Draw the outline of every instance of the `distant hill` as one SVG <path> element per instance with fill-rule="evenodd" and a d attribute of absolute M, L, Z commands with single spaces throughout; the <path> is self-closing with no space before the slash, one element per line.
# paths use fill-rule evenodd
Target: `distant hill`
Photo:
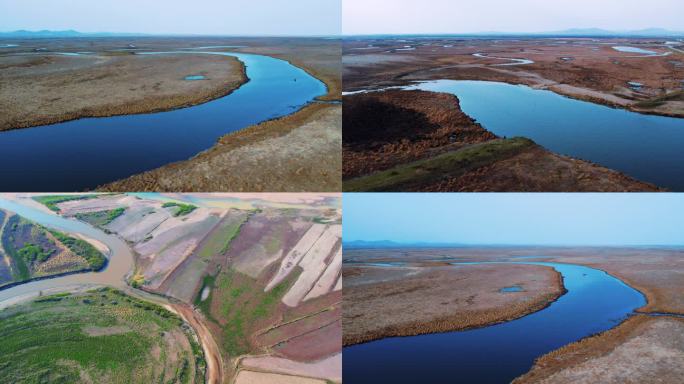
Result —
<path fill-rule="evenodd" d="M 107 32 L 89 33 L 84 33 L 73 30 L 64 30 L 60 31 L 44 30 L 37 31 L 21 30 L 16 31 L 0 32 L 0 37 L 7 38 L 57 38 L 80 37 L 101 37 L 134 36 L 142 36 L 145 34 L 135 33 L 111 33 Z"/>
<path fill-rule="evenodd" d="M 592 37 L 615 36 L 644 37 L 684 37 L 684 31 L 672 31 L 661 28 L 651 28 L 638 30 L 620 31 L 613 31 L 596 28 L 574 28 L 561 31 L 542 33 L 541 34 L 557 36 L 587 36 Z"/>
<path fill-rule="evenodd" d="M 573 28 L 559 31 L 537 32 L 512 32 L 490 31 L 474 33 L 408 34 L 393 34 L 356 35 L 353 37 L 370 38 L 390 38 L 395 37 L 412 38 L 429 37 L 438 38 L 443 37 L 447 38 L 452 37 L 458 38 L 459 37 L 467 38 L 480 37 L 508 37 L 512 38 L 517 37 L 635 37 L 684 38 L 684 31 L 672 31 L 660 28 L 651 28 L 638 30 L 622 31 L 613 31 L 596 28 Z"/>
<path fill-rule="evenodd" d="M 387 240 L 373 241 L 368 241 L 359 240 L 355 241 L 343 242 L 344 248 L 351 249 L 358 249 L 362 248 L 366 249 L 385 248 L 438 248 L 461 247 L 466 247 L 467 245 L 456 243 L 432 243 L 428 242 L 406 243 L 401 243 Z"/>

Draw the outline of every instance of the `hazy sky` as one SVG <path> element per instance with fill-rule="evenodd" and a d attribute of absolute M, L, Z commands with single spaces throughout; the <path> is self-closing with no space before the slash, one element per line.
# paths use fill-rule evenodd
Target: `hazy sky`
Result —
<path fill-rule="evenodd" d="M 684 0 L 679 0 L 343 0 L 343 34 L 383 34 L 438 33 L 471 33 L 492 31 L 509 32 L 533 32 L 556 31 L 571 28 L 587 28 L 594 27 L 612 30 L 626 30 L 656 27 L 674 30 L 684 30 Z"/>
<path fill-rule="evenodd" d="M 598 245 L 684 245 L 684 194 L 483 194 L 469 193 L 447 194 L 370 194 L 348 193 L 343 196 L 344 221 L 343 226 L 343 241 L 364 240 L 391 240 L 399 242 L 440 242 L 482 244 Z"/>
<path fill-rule="evenodd" d="M 341 0 L 134 0 L 0 0 L 0 30 L 9 31 L 21 29 L 34 30 L 61 30 L 72 29 L 84 32 L 130 32 L 147 33 L 251 35 L 339 35 L 341 31 Z"/>

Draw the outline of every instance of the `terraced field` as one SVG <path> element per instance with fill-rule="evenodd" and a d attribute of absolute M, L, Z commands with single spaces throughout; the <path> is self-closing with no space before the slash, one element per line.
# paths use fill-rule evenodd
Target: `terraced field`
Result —
<path fill-rule="evenodd" d="M 0 210 L 0 279 L 0 287 L 25 281 L 68 273 L 84 271 L 96 271 L 102 269 L 106 264 L 107 260 L 105 255 L 88 241 L 54 230 L 43 227 L 11 212 Z"/>
<path fill-rule="evenodd" d="M 138 195 L 119 194 L 115 195 L 100 195 L 96 198 L 64 201 L 55 205 L 62 215 L 89 222 L 128 241 L 136 252 L 136 267 L 130 281 L 131 285 L 153 293 L 159 293 L 179 301 L 182 308 L 194 308 L 195 328 L 207 329 L 211 341 L 202 344 L 213 365 L 211 346 L 215 345 L 219 355 L 215 365 L 225 382 L 246 383 L 314 383 L 341 382 L 341 295 L 341 210 L 315 206 L 283 206 L 282 202 L 275 203 L 260 202 L 258 206 L 195 206 L 182 201 L 171 202 L 166 198 L 149 198 Z"/>
<path fill-rule="evenodd" d="M 0 333 L 3 341 L 0 345 L 0 382 L 9 383 L 204 383 L 204 370 L 205 364 L 191 328 L 176 315 L 159 306 L 141 301 L 114 289 L 103 288 L 92 291 L 75 293 L 64 293 L 40 298 L 33 301 L 3 310 L 0 314 Z"/>

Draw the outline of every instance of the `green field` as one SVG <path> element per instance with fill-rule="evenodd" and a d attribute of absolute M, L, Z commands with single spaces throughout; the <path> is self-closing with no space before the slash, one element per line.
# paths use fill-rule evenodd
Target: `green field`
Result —
<path fill-rule="evenodd" d="M 110 223 L 125 212 L 125 208 L 117 208 L 117 209 L 102 211 L 86 213 L 79 213 L 75 215 L 76 218 L 97 227 L 102 227 Z"/>
<path fill-rule="evenodd" d="M 242 226 L 247 220 L 249 216 L 247 215 L 232 215 L 223 221 L 204 241 L 198 253 L 199 257 L 205 260 L 209 260 L 216 255 L 225 254 L 228 250 L 232 241 L 239 232 Z"/>
<path fill-rule="evenodd" d="M 88 263 L 92 270 L 98 271 L 105 266 L 107 259 L 102 253 L 89 243 L 83 240 L 74 238 L 57 231 L 53 230 L 49 232 L 75 254 L 84 258 Z"/>
<path fill-rule="evenodd" d="M 173 214 L 175 217 L 187 215 L 188 214 L 195 210 L 197 207 L 193 205 L 174 202 L 167 202 L 162 205 L 163 208 L 168 208 L 177 207 Z"/>
<path fill-rule="evenodd" d="M 32 198 L 38 202 L 43 204 L 51 210 L 57 212 L 61 211 L 57 205 L 60 203 L 69 201 L 91 199 L 99 197 L 99 195 L 92 194 L 90 195 L 58 195 L 36 196 Z"/>
<path fill-rule="evenodd" d="M 200 347 L 182 326 L 182 321 L 174 314 L 158 306 L 133 298 L 113 289 L 103 288 L 85 293 L 56 295 L 44 297 L 28 303 L 6 309 L 0 313 L 0 383 L 204 383 L 204 363 Z"/>
<path fill-rule="evenodd" d="M 255 330 L 263 328 L 271 323 L 270 317 L 274 315 L 282 298 L 299 276 L 299 272 L 293 273 L 284 281 L 268 292 L 264 292 L 263 285 L 253 278 L 232 269 L 228 269 L 218 273 L 217 277 L 210 277 L 205 280 L 203 285 L 212 287 L 209 297 L 203 302 L 198 297 L 195 302 L 199 303 L 199 307 L 210 320 L 218 324 L 223 324 L 221 337 L 223 349 L 232 357 L 255 352 L 248 338 Z"/>

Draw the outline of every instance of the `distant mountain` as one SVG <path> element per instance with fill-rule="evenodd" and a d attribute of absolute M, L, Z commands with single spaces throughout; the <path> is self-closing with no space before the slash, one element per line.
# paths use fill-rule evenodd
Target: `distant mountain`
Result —
<path fill-rule="evenodd" d="M 107 32 L 89 33 L 84 33 L 73 30 L 64 30 L 60 31 L 44 30 L 37 31 L 21 30 L 16 31 L 0 32 L 0 37 L 7 38 L 57 38 L 80 37 L 105 37 L 128 36 L 139 36 L 144 35 L 137 33 L 111 33 Z"/>
<path fill-rule="evenodd" d="M 343 242 L 344 248 L 351 249 L 357 249 L 362 248 L 366 249 L 385 248 L 438 248 L 461 247 L 467 246 L 463 244 L 453 243 L 432 243 L 428 242 L 406 243 L 401 243 L 387 240 L 373 241 L 368 241 L 359 240 L 355 241 Z"/>
<path fill-rule="evenodd" d="M 638 30 L 620 31 L 613 31 L 596 28 L 574 28 L 559 31 L 537 32 L 511 32 L 491 31 L 472 33 L 413 34 L 394 34 L 355 35 L 354 37 L 361 38 L 392 38 L 396 37 L 409 38 L 415 38 L 428 37 L 437 38 L 442 37 L 447 38 L 500 37 L 507 37 L 511 38 L 518 37 L 637 37 L 684 38 L 684 31 L 672 31 L 660 28 L 651 28 Z"/>
<path fill-rule="evenodd" d="M 672 31 L 661 28 L 651 28 L 638 30 L 618 31 L 613 31 L 596 28 L 574 28 L 561 31 L 542 33 L 542 35 L 565 36 L 586 36 L 593 37 L 616 36 L 643 37 L 684 37 L 684 31 Z"/>

